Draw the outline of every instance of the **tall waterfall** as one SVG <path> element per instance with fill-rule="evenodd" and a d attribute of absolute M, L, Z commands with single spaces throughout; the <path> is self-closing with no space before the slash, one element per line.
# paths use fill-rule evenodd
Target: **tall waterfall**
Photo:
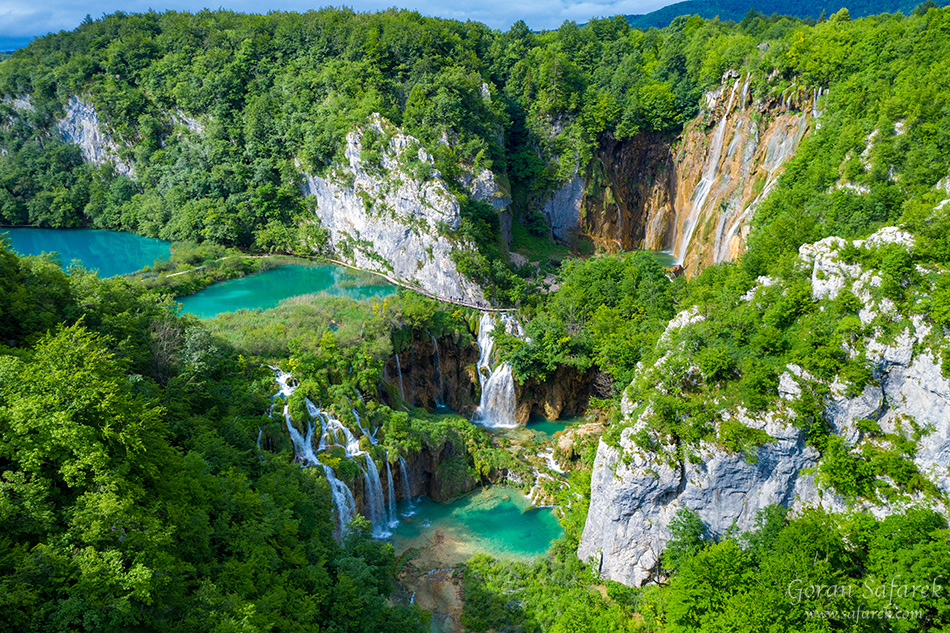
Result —
<path fill-rule="evenodd" d="M 325 465 L 323 467 L 326 478 L 330 486 L 332 496 L 337 512 L 337 520 L 339 533 L 342 537 L 343 532 L 356 510 L 355 501 L 349 488 L 335 476 L 333 469 Z"/>
<path fill-rule="evenodd" d="M 435 398 L 435 402 L 438 407 L 445 407 L 445 395 L 443 376 L 440 363 L 440 356 L 438 343 L 435 337 L 430 334 L 435 350 L 434 360 L 435 358 L 435 367 L 439 384 L 440 392 L 438 398 Z"/>
<path fill-rule="evenodd" d="M 378 468 L 369 453 L 363 453 L 367 464 L 364 473 L 364 477 L 367 513 L 373 528 L 373 534 L 377 537 L 384 537 L 390 535 L 386 529 L 388 521 L 386 515 L 384 498 Z"/>
<path fill-rule="evenodd" d="M 412 497 L 412 490 L 409 482 L 407 465 L 404 459 L 401 457 L 399 458 L 400 466 L 401 481 L 404 491 L 404 496 L 406 500 L 408 509 L 406 515 L 412 514 L 413 510 Z"/>
<path fill-rule="evenodd" d="M 388 522 L 390 527 L 395 527 L 398 523 L 398 517 L 396 511 L 396 505 L 394 483 L 391 471 L 391 466 L 389 460 L 388 450 L 386 453 L 386 466 L 388 501 Z"/>
<path fill-rule="evenodd" d="M 722 154 L 724 139 L 729 116 L 734 102 L 738 80 L 731 90 L 730 97 L 727 107 L 715 129 L 710 143 L 710 147 L 700 180 L 692 194 L 690 211 L 682 228 L 682 234 L 675 249 L 675 255 L 678 262 L 682 263 L 686 256 L 691 239 L 699 220 L 704 205 L 717 179 L 719 165 Z"/>
<path fill-rule="evenodd" d="M 480 319 L 477 340 L 480 351 L 480 357 L 478 363 L 478 371 L 481 388 L 480 403 L 474 414 L 474 421 L 490 428 L 511 428 L 517 426 L 516 417 L 515 387 L 511 364 L 502 363 L 495 368 L 492 363 L 492 355 L 494 342 L 490 335 L 496 324 L 490 313 L 484 313 Z M 505 314 L 500 317 L 508 333 L 521 334 L 520 327 L 513 317 Z"/>
<path fill-rule="evenodd" d="M 406 399 L 400 362 L 399 355 L 400 354 L 396 353 L 395 358 L 397 366 L 397 369 L 399 380 L 400 395 L 403 401 L 407 400 Z"/>

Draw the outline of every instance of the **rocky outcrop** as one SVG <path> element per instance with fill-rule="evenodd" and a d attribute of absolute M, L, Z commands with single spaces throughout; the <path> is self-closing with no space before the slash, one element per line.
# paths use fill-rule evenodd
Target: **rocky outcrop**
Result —
<path fill-rule="evenodd" d="M 700 464 L 668 460 L 675 447 L 669 446 L 661 454 L 642 451 L 631 439 L 645 428 L 641 424 L 624 430 L 619 448 L 599 443 L 591 483 L 591 504 L 577 556 L 591 562 L 605 578 L 635 586 L 662 577 L 658 562 L 669 536 L 669 523 L 681 507 L 698 512 L 712 536 L 721 536 L 732 527 L 744 530 L 752 529 L 756 511 L 772 504 L 792 505 L 823 502 L 811 476 L 802 474 L 802 470 L 817 464 L 817 452 L 805 444 L 804 431 L 785 425 L 783 418 L 742 419 L 748 426 L 764 430 L 773 438 L 772 442 L 759 448 L 752 461 L 742 454 L 730 454 L 706 443 L 699 447 Z M 832 495 L 826 502 L 830 507 L 840 507 Z"/>
<path fill-rule="evenodd" d="M 85 161 L 99 165 L 108 163 L 114 166 L 117 173 L 132 177 L 133 169 L 131 164 L 121 159 L 118 154 L 119 147 L 105 130 L 93 104 L 73 94 L 68 100 L 65 116 L 56 124 L 64 141 L 78 145 Z"/>
<path fill-rule="evenodd" d="M 663 576 L 658 560 L 670 536 L 669 523 L 680 507 L 696 511 L 713 536 L 721 536 L 731 529 L 752 529 L 757 510 L 776 503 L 797 510 L 808 505 L 838 511 L 853 505 L 881 517 L 909 503 L 923 503 L 940 507 L 950 491 L 950 383 L 940 372 L 933 346 L 932 327 L 920 316 L 912 317 L 899 335 L 887 337 L 876 324 L 879 316 L 894 319 L 893 304 L 870 291 L 881 280 L 859 266 L 838 261 L 834 238 L 801 248 L 802 265 L 812 270 L 815 297 L 829 297 L 846 288 L 862 301 L 861 320 L 871 327 L 863 351 L 875 379 L 856 395 L 837 382 L 829 384 L 823 415 L 830 428 L 857 454 L 865 446 L 891 448 L 895 439 L 917 444 L 910 458 L 918 472 L 935 486 L 936 493 L 926 496 L 920 492 L 902 493 L 890 501 L 846 500 L 817 486 L 811 470 L 820 465 L 820 454 L 805 442 L 805 432 L 794 424 L 795 414 L 790 404 L 802 396 L 803 386 L 815 380 L 802 369 L 790 363 L 779 381 L 777 400 L 767 413 L 751 414 L 740 407 L 723 412 L 723 418 L 766 433 L 769 439 L 750 452 L 726 452 L 719 443 L 701 442 L 685 460 L 678 446 L 648 427 L 649 403 L 623 402 L 622 413 L 633 423 L 621 432 L 618 445 L 599 444 L 592 477 L 590 509 L 578 553 L 581 559 L 591 561 L 604 577 L 634 586 Z M 653 367 L 642 367 L 637 371 L 663 373 L 666 362 L 690 364 L 688 352 L 672 347 L 672 332 L 702 320 L 697 312 L 684 312 L 671 322 L 659 344 L 666 352 Z M 866 248 L 889 243 L 907 246 L 913 238 L 897 229 L 886 228 L 858 244 Z M 774 285 L 774 280 L 762 278 L 758 285 Z M 741 299 L 747 301 L 755 297 L 754 290 Z M 870 434 L 865 430 L 876 426 L 881 430 Z"/>
<path fill-rule="evenodd" d="M 566 243 L 570 241 L 581 228 L 582 214 L 582 206 L 584 195 L 584 182 L 579 174 L 575 173 L 568 181 L 561 186 L 543 206 L 542 212 L 552 230 L 552 234 L 556 240 Z"/>
<path fill-rule="evenodd" d="M 479 384 L 475 369 L 479 355 L 477 347 L 473 343 L 450 336 L 445 336 L 435 340 L 425 335 L 416 337 L 408 348 L 400 352 L 398 366 L 394 357 L 387 362 L 384 369 L 385 381 L 394 393 L 401 393 L 407 403 L 433 411 L 440 402 L 466 417 L 470 417 L 478 405 L 479 397 Z M 393 401 L 390 406 L 399 406 Z"/>
<path fill-rule="evenodd" d="M 621 141 L 608 136 L 602 139 L 594 160 L 579 174 L 567 181 L 542 208 L 557 240 L 568 243 L 574 235 L 584 234 L 605 251 L 639 249 L 670 250 L 690 274 L 709 264 L 734 260 L 742 252 L 750 221 L 758 205 L 773 188 L 783 168 L 818 115 L 819 91 L 792 90 L 781 99 L 753 99 L 751 77 L 728 72 L 719 88 L 706 93 L 700 114 L 677 136 L 647 132 Z"/>
<path fill-rule="evenodd" d="M 550 420 L 557 420 L 563 416 L 583 414 L 587 409 L 591 393 L 591 387 L 595 373 L 594 369 L 583 372 L 568 366 L 559 366 L 551 376 L 543 383 L 531 378 L 525 383 L 515 382 L 516 406 L 516 420 L 519 425 L 526 425 L 532 414 L 540 415 Z"/>
<path fill-rule="evenodd" d="M 399 132 L 379 116 L 374 116 L 362 127 L 346 136 L 345 162 L 337 164 L 327 176 L 306 176 L 302 188 L 305 195 L 314 197 L 316 217 L 330 231 L 332 244 L 337 257 L 356 266 L 388 275 L 440 297 L 481 300 L 481 289 L 458 273 L 451 254 L 454 249 L 471 245 L 456 243 L 447 234 L 459 228 L 461 219 L 458 201 L 446 186 L 428 154 L 415 139 Z"/>

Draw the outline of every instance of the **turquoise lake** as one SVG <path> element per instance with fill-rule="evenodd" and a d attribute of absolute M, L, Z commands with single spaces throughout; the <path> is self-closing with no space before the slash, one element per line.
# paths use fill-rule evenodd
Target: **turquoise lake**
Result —
<path fill-rule="evenodd" d="M 492 486 L 448 503 L 436 503 L 424 497 L 413 500 L 411 516 L 402 517 L 391 538 L 397 555 L 411 548 L 419 550 L 413 561 L 423 565 L 448 566 L 457 564 L 480 552 L 504 559 L 528 559 L 544 554 L 553 540 L 560 537 L 563 532 L 552 508 L 533 508 L 527 498 L 518 490 L 502 486 Z"/>
<path fill-rule="evenodd" d="M 229 280 L 216 284 L 189 296 L 177 299 L 183 306 L 182 311 L 203 318 L 210 318 L 222 313 L 245 309 L 268 309 L 277 307 L 282 300 L 297 296 L 321 292 L 336 296 L 343 296 L 355 299 L 387 296 L 396 292 L 398 288 L 392 284 L 380 283 L 376 277 L 331 264 L 314 265 L 285 265 L 238 279 Z"/>
<path fill-rule="evenodd" d="M 117 231 L 89 229 L 0 228 L 0 233 L 6 233 L 14 251 L 20 255 L 39 255 L 44 252 L 57 254 L 64 269 L 76 259 L 88 270 L 97 270 L 100 278 L 131 273 L 151 265 L 158 259 L 166 259 L 170 253 L 170 243 L 160 240 Z"/>

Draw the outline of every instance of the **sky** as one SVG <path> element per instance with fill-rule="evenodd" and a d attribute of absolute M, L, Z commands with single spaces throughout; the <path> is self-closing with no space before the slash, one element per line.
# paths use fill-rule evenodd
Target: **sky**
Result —
<path fill-rule="evenodd" d="M 112 0 L 89 0 L 80 3 L 73 0 L 0 0 L 0 52 L 26 45 L 32 38 L 52 32 L 75 29 L 87 14 L 95 18 L 120 10 L 128 13 L 169 10 L 196 11 L 206 8 L 224 8 L 241 12 L 261 12 L 273 10 L 304 11 L 327 6 L 301 0 L 217 0 L 211 4 L 206 0 L 128 0 L 119 3 Z M 345 4 L 358 11 L 376 11 L 394 6 L 416 10 L 425 15 L 482 22 L 491 27 L 505 30 L 518 20 L 523 20 L 534 30 L 556 28 L 566 20 L 583 23 L 594 17 L 647 13 L 678 0 L 521 0 L 517 2 L 505 0 L 356 0 Z"/>

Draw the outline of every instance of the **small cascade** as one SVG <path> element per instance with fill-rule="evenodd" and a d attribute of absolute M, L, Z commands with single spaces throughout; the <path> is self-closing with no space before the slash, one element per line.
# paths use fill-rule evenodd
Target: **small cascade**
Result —
<path fill-rule="evenodd" d="M 294 446 L 296 459 L 306 465 L 315 465 L 319 463 L 313 451 L 312 440 L 314 429 L 314 425 L 309 422 L 306 436 L 302 435 L 293 424 L 289 411 L 289 406 L 285 404 L 283 410 L 285 421 Z"/>
<path fill-rule="evenodd" d="M 437 340 L 430 334 L 434 347 L 435 352 L 434 357 L 435 362 L 434 362 L 440 390 L 439 397 L 434 399 L 437 407 L 445 407 L 445 394 L 443 376 L 440 363 L 440 359 L 439 348 Z"/>
<path fill-rule="evenodd" d="M 387 524 L 385 505 L 379 472 L 374 461 L 368 453 L 364 453 L 366 464 L 364 472 L 365 492 L 367 499 L 366 505 L 374 536 L 378 538 L 390 535 L 385 528 Z"/>
<path fill-rule="evenodd" d="M 403 379 L 400 363 L 399 355 L 398 352 L 395 356 L 399 381 L 400 395 L 403 401 L 407 400 L 406 399 L 404 388 Z"/>
<path fill-rule="evenodd" d="M 538 452 L 537 455 L 543 458 L 547 467 L 551 470 L 560 474 L 564 474 L 565 472 L 558 464 L 554 458 L 554 448 L 548 448 L 548 449 Z"/>
<path fill-rule="evenodd" d="M 414 507 L 412 501 L 412 490 L 409 482 L 407 465 L 404 459 L 401 457 L 399 458 L 400 466 L 401 481 L 404 491 L 404 497 L 407 503 L 407 511 L 403 514 L 406 516 L 411 515 L 414 511 Z"/>
<path fill-rule="evenodd" d="M 388 501 L 388 519 L 389 527 L 392 528 L 398 524 L 398 518 L 396 510 L 396 505 L 394 483 L 391 471 L 391 466 L 389 460 L 388 450 L 386 453 L 386 466 Z"/>
<path fill-rule="evenodd" d="M 356 420 L 358 426 L 360 430 L 365 436 L 369 438 L 370 443 L 375 446 L 378 441 L 376 437 L 376 433 L 378 432 L 378 428 L 371 433 L 363 426 L 359 415 L 355 408 L 350 409 Z"/>
<path fill-rule="evenodd" d="M 544 497 L 545 493 L 542 482 L 547 481 L 556 481 L 554 478 L 546 473 L 538 472 L 536 475 L 536 479 L 535 483 L 530 490 L 527 496 L 532 505 L 539 507 L 544 507 L 546 504 L 541 503 Z"/>
<path fill-rule="evenodd" d="M 516 415 L 515 387 L 511 364 L 505 363 L 492 367 L 492 354 L 494 342 L 491 336 L 495 323 L 490 313 L 484 313 L 480 319 L 477 340 L 480 351 L 480 357 L 478 363 L 478 372 L 481 385 L 481 399 L 474 415 L 474 421 L 490 428 L 511 428 L 517 426 Z M 522 335 L 519 324 L 508 314 L 500 316 L 508 333 Z"/>
<path fill-rule="evenodd" d="M 726 129 L 735 98 L 738 85 L 738 79 L 732 88 L 727 106 L 713 133 L 708 153 L 700 180 L 692 194 L 690 211 L 683 225 L 682 236 L 676 246 L 675 253 L 678 263 L 682 264 L 685 259 L 692 236 L 698 224 L 705 203 L 717 179 L 719 165 L 722 154 Z"/>

